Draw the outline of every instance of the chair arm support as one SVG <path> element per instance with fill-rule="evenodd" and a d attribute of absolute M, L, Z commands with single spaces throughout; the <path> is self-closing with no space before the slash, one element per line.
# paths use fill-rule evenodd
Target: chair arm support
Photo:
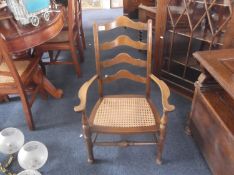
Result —
<path fill-rule="evenodd" d="M 175 106 L 170 104 L 169 105 L 168 99 L 170 95 L 170 91 L 168 87 L 164 82 L 165 81 L 163 81 L 159 79 L 155 76 L 152 74 L 150 74 L 150 76 L 151 80 L 152 80 L 159 86 L 162 96 L 162 103 L 164 112 L 169 112 L 174 110 L 175 108 Z"/>
<path fill-rule="evenodd" d="M 78 97 L 80 98 L 80 104 L 74 107 L 74 111 L 77 112 L 81 112 L 85 110 L 86 106 L 86 104 L 87 92 L 90 86 L 94 81 L 95 80 L 98 78 L 98 75 L 94 75 L 91 79 L 85 82 L 81 87 L 78 93 Z"/>

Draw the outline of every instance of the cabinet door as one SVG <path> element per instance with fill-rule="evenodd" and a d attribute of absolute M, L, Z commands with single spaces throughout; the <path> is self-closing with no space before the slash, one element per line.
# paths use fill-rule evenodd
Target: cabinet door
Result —
<path fill-rule="evenodd" d="M 192 96 L 194 89 L 194 83 L 200 74 L 200 67 L 199 65 L 192 55 L 195 51 L 221 49 L 223 45 L 223 38 L 227 30 L 226 25 L 231 18 L 232 14 L 231 0 L 208 1 L 206 0 L 170 0 L 167 6 L 167 13 L 168 15 L 167 20 L 162 21 L 157 31 L 160 31 L 162 26 L 166 25 L 166 30 L 163 37 L 164 38 L 163 42 L 157 43 L 163 50 L 158 52 L 162 53 L 162 57 L 156 60 L 160 60 L 158 66 L 155 70 L 159 70 L 160 77 L 171 86 L 177 89 L 181 93 L 188 96 Z M 165 0 L 157 0 L 161 2 Z M 161 42 L 161 39 L 157 40 Z"/>

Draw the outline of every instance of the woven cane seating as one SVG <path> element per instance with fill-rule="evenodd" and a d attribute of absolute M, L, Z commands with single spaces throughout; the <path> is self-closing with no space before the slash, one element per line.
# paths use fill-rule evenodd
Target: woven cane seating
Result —
<path fill-rule="evenodd" d="M 151 74 L 152 32 L 152 22 L 150 19 L 147 23 L 135 22 L 124 16 L 120 16 L 113 22 L 102 25 L 98 25 L 95 23 L 93 27 L 96 64 L 96 69 L 97 73 L 88 81 L 83 84 L 78 93 L 80 100 L 80 104 L 73 109 L 78 112 L 82 112 L 82 125 L 83 130 L 88 152 L 88 162 L 94 163 L 93 146 L 123 146 L 146 145 L 158 145 L 156 163 L 161 164 L 162 155 L 166 133 L 168 114 L 169 112 L 174 110 L 174 106 L 169 104 L 168 99 L 170 95 L 169 89 L 163 81 Z M 128 79 L 145 85 L 146 89 L 146 94 L 144 95 L 134 94 L 104 95 L 103 90 L 103 85 L 118 79 Z M 123 34 L 116 37 L 114 40 L 101 43 L 99 43 L 99 31 L 104 33 L 119 27 L 124 27 L 126 31 L 130 28 L 135 29 L 137 34 L 140 31 L 147 31 L 147 42 L 135 41 L 128 36 Z M 147 141 L 102 141 L 98 140 L 98 134 L 132 134 L 147 134 L 154 135 L 153 140 Z M 110 59 L 100 57 L 100 52 L 112 49 L 119 46 L 126 46 L 137 50 L 143 50 L 147 51 L 147 56 L 146 61 L 143 59 L 137 59 L 131 56 L 127 53 L 119 53 Z M 86 108 L 87 94 L 89 87 L 97 79 L 98 86 L 99 99 L 95 105 L 91 112 L 90 117 L 87 116 Z M 146 76 L 138 75 L 134 74 L 128 70 L 122 69 L 113 74 L 103 76 L 105 72 L 103 70 L 107 68 L 109 69 L 118 64 L 121 68 L 122 63 L 129 64 L 132 66 L 146 69 Z M 161 116 L 150 98 L 150 82 L 152 81 L 160 88 L 163 111 Z M 109 52 L 113 54 L 117 52 Z"/>
<path fill-rule="evenodd" d="M 131 127 L 142 127 L 155 126 L 155 120 L 153 112 L 150 106 L 145 97 L 137 96 L 112 96 L 110 97 L 106 96 L 101 102 L 97 108 L 97 110 L 94 117 L 93 125 L 99 126 L 112 127 L 118 127 L 122 128 Z"/>
<path fill-rule="evenodd" d="M 14 64 L 17 71 L 20 77 L 21 77 L 24 72 L 25 72 L 28 67 L 28 66 L 30 63 L 30 61 L 15 61 Z M 0 75 L 0 86 L 2 82 L 3 83 L 12 83 L 14 82 L 14 78 L 9 76 Z M 4 62 L 5 63 L 1 63 L 0 66 L 0 71 L 3 72 L 9 72 L 9 69 L 6 63 Z"/>

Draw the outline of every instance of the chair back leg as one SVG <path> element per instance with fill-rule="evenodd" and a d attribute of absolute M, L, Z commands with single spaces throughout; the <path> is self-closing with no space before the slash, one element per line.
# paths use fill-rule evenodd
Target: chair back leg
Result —
<path fill-rule="evenodd" d="M 72 44 L 70 44 L 71 52 L 71 54 L 73 62 L 75 69 L 76 72 L 78 77 L 81 77 L 81 72 L 80 65 L 78 61 L 78 57 L 75 46 Z"/>
<path fill-rule="evenodd" d="M 83 28 L 83 26 L 81 24 L 80 31 L 80 32 L 82 40 L 83 49 L 86 49 L 86 45 L 84 33 Z"/>
<path fill-rule="evenodd" d="M 81 40 L 81 37 L 78 35 L 76 39 L 76 41 L 79 53 L 80 58 L 80 62 L 83 62 L 84 60 L 84 50 L 83 52 L 84 48 Z M 79 27 L 78 29 L 78 33 L 80 33 Z"/>

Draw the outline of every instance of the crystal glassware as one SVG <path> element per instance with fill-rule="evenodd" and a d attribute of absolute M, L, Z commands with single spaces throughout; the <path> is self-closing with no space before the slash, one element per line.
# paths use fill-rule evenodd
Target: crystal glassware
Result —
<path fill-rule="evenodd" d="M 43 143 L 36 141 L 31 141 L 27 143 L 20 149 L 20 150 L 18 154 L 18 161 L 20 166 L 24 169 L 36 170 L 40 168 L 46 163 L 48 156 L 48 151 L 46 147 Z"/>
<path fill-rule="evenodd" d="M 36 170 L 25 170 L 21 172 L 16 175 L 41 175 L 41 173 Z"/>
<path fill-rule="evenodd" d="M 4 154 L 12 154 L 17 152 L 23 146 L 24 142 L 24 136 L 22 132 L 19 129 L 15 128 L 4 128 L 0 133 L 0 152 Z"/>

